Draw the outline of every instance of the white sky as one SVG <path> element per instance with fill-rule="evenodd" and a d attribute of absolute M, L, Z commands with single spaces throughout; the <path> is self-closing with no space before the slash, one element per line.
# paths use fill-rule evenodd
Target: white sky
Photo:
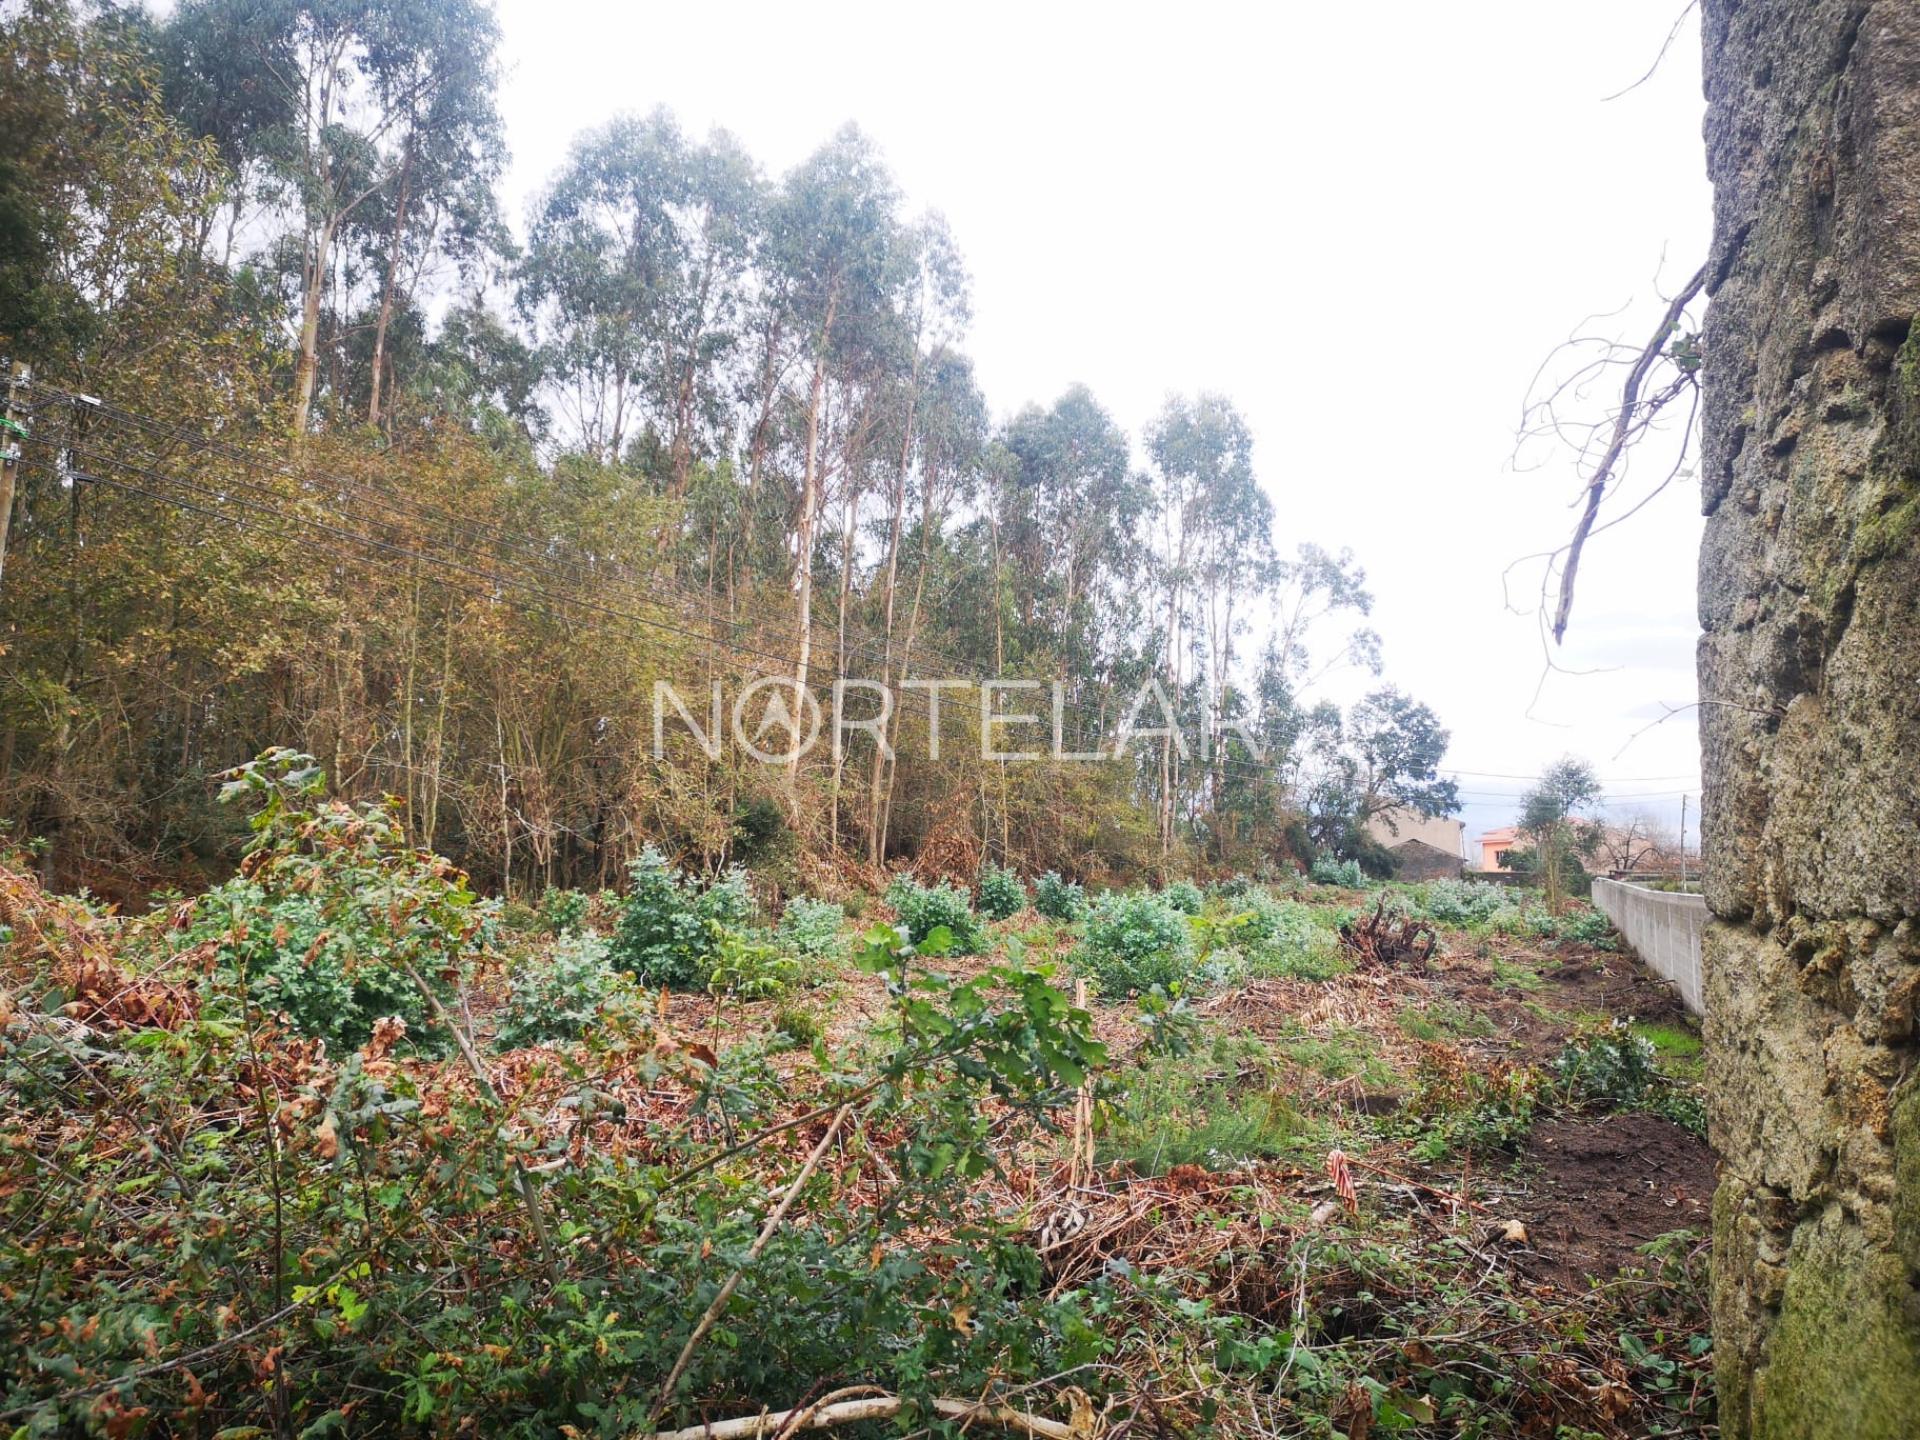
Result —
<path fill-rule="evenodd" d="M 1609 782 L 1616 814 L 1649 808 L 1674 822 L 1684 789 L 1697 818 L 1698 755 L 1691 709 L 1633 739 L 1651 719 L 1694 700 L 1696 485 L 1684 480 L 1590 550 L 1563 665 L 1595 674 L 1551 676 L 1529 714 L 1544 662 L 1535 620 L 1505 610 L 1501 573 L 1512 560 L 1565 539 L 1576 482 L 1565 463 L 1518 475 L 1507 466 L 1523 393 L 1542 357 L 1587 315 L 1633 306 L 1603 326 L 1639 343 L 1656 319 L 1655 273 L 1673 289 L 1705 256 L 1711 199 L 1702 164 L 1698 31 L 1690 16 L 1657 75 L 1630 95 L 1602 104 L 1652 63 L 1684 0 L 1390 0 L 1373 5 L 778 4 L 632 5 L 571 0 L 498 0 L 509 76 L 502 101 L 514 158 L 507 201 L 517 217 L 582 128 L 665 103 L 692 133 L 727 127 L 776 175 L 852 119 L 879 143 L 913 206 L 944 210 L 973 272 L 975 319 L 966 343 L 996 415 L 1085 381 L 1136 439 L 1169 391 L 1221 390 L 1248 416 L 1284 550 L 1301 540 L 1352 547 L 1369 572 L 1389 679 L 1433 705 L 1454 732 L 1448 763 L 1464 770 L 1468 835 L 1508 821 L 1526 776 L 1567 751 L 1590 759 Z M 1362 686 L 1328 682 L 1343 701 Z"/>

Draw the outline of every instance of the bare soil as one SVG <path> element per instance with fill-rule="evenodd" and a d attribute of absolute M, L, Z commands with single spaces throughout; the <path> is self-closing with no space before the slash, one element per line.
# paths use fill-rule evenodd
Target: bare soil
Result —
<path fill-rule="evenodd" d="M 1684 1228 L 1706 1236 L 1715 1181 L 1715 1158 L 1705 1141 L 1658 1115 L 1628 1111 L 1599 1116 L 1557 1116 L 1536 1122 L 1511 1175 L 1526 1191 L 1512 1201 L 1530 1234 L 1518 1266 L 1529 1275 L 1577 1293 L 1632 1268 L 1651 1269 L 1656 1265 L 1638 1249 L 1661 1236 Z"/>

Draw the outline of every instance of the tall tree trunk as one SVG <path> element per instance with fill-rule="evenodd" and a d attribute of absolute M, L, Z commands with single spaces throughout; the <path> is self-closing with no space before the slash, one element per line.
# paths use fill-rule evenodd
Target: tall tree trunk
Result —
<path fill-rule="evenodd" d="M 935 474 L 929 466 L 923 476 L 922 507 L 922 537 L 914 591 L 901 654 L 900 674 L 907 677 L 918 634 L 931 558 L 931 538 L 934 527 Z M 884 854 L 890 823 L 892 802 L 897 775 L 897 765 L 890 764 L 887 769 L 879 819 L 877 847 Z M 929 710 L 929 725 L 933 724 L 931 704 Z M 896 706 L 896 735 L 899 712 Z"/>
<path fill-rule="evenodd" d="M 843 513 L 841 544 L 841 569 L 837 601 L 836 656 L 836 680 L 849 674 L 848 627 L 855 545 L 855 529 L 858 505 L 858 491 L 854 479 L 853 468 L 850 463 L 846 477 L 847 493 Z M 830 805 L 830 849 L 836 853 L 839 848 L 839 809 L 845 766 L 845 755 L 837 728 L 830 738 L 833 748 L 833 765 Z"/>
<path fill-rule="evenodd" d="M 910 392 L 901 450 L 890 494 L 889 535 L 883 585 L 883 651 L 881 683 L 889 697 L 893 690 L 893 647 L 900 543 L 902 538 L 906 483 L 914 441 L 916 401 Z M 871 770 L 868 812 L 869 862 L 878 867 L 884 860 L 880 821 L 884 780 L 889 767 L 885 747 L 876 746 Z M 899 707 L 893 706 L 883 733 L 891 733 Z M 914 367 L 917 379 L 918 358 Z"/>
<path fill-rule="evenodd" d="M 795 672 L 793 748 L 789 758 L 787 779 L 790 802 L 797 804 L 797 782 L 800 764 L 800 734 L 802 695 L 809 678 L 812 638 L 812 549 L 819 502 L 819 434 L 825 387 L 826 363 L 824 349 L 815 358 L 809 400 L 801 508 L 797 526 L 794 582 L 798 647 Z"/>
<path fill-rule="evenodd" d="M 377 426 L 381 419 L 381 393 L 386 341 L 392 314 L 410 194 L 411 174 L 415 150 L 415 136 L 410 132 L 406 139 L 402 167 L 399 179 L 394 218 L 388 251 L 387 266 L 373 345 L 369 383 L 368 424 Z"/>
<path fill-rule="evenodd" d="M 1724 1163 L 1714 1209 L 1713 1305 L 1722 1430 L 1729 1437 L 1912 1436 L 1920 1418 L 1920 1051 L 1914 1025 L 1920 976 L 1920 502 L 1920 4 L 1898 0 L 1705 0 L 1707 151 L 1716 204 L 1705 371 L 1700 671 L 1707 924 L 1704 967 L 1711 1134 Z"/>
<path fill-rule="evenodd" d="M 298 342 L 294 388 L 295 409 L 291 430 L 297 444 L 305 439 L 317 380 L 319 325 L 323 295 L 329 273 L 335 221 L 330 217 L 317 228 L 303 266 L 302 319 Z"/>

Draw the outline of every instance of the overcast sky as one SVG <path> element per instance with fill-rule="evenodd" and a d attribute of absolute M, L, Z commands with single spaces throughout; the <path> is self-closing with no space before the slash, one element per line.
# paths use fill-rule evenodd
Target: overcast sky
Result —
<path fill-rule="evenodd" d="M 517 218 L 581 129 L 665 103 L 693 133 L 724 126 L 778 175 L 851 119 L 879 143 L 913 206 L 945 212 L 972 271 L 975 320 L 966 343 L 997 416 L 1085 381 L 1136 439 L 1169 392 L 1222 391 L 1249 417 L 1283 549 L 1302 539 L 1352 548 L 1369 573 L 1389 679 L 1433 705 L 1451 728 L 1470 835 L 1510 820 L 1524 777 L 1569 751 L 1595 763 L 1620 814 L 1648 808 L 1675 822 L 1684 790 L 1697 817 L 1698 739 L 1691 709 L 1633 738 L 1668 707 L 1694 701 L 1696 483 L 1685 479 L 1590 549 L 1563 666 L 1545 681 L 1537 621 L 1507 610 L 1501 576 L 1511 561 L 1564 540 L 1577 483 L 1565 462 L 1518 474 L 1509 466 L 1523 395 L 1541 359 L 1587 315 L 1622 310 L 1598 326 L 1639 342 L 1658 316 L 1657 283 L 1674 289 L 1703 259 L 1711 227 L 1701 148 L 1698 33 L 1691 16 L 1653 79 L 1607 104 L 1651 65 L 1685 0 L 1478 0 L 1468 7 L 1393 0 L 1367 7 L 1298 5 L 794 4 L 635 5 L 574 0 L 498 0 L 509 72 L 503 103 L 514 160 L 507 196 Z M 1538 569 L 1517 572 L 1516 601 L 1537 593 Z M 1365 677 L 1327 682 L 1344 701 Z"/>

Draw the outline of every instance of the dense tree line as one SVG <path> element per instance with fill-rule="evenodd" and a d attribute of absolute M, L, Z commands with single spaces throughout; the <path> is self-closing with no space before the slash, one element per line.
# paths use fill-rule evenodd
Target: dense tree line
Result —
<path fill-rule="evenodd" d="M 785 176 L 768 176 L 730 135 L 688 136 L 667 112 L 621 117 L 580 137 L 515 238 L 495 193 L 505 162 L 494 18 L 478 0 L 185 0 L 162 15 L 28 0 L 0 12 L 0 350 L 35 371 L 12 395 L 26 438 L 0 595 L 0 814 L 39 841 L 60 879 L 182 874 L 232 853 L 208 777 L 274 742 L 314 752 L 350 794 L 399 796 L 411 837 L 454 854 L 497 884 L 606 883 L 648 837 L 706 865 L 744 859 L 806 883 L 903 858 L 966 873 L 985 856 L 1080 875 L 1269 864 L 1365 849 L 1364 821 L 1391 803 L 1450 810 L 1452 788 L 1435 774 L 1447 737 L 1429 709 L 1388 687 L 1345 714 L 1310 697 L 1329 666 L 1381 667 L 1364 574 L 1351 556 L 1277 537 L 1245 422 L 1223 396 L 1173 397 L 1137 444 L 1083 387 L 996 423 L 963 346 L 969 306 L 966 266 L 938 214 L 911 215 L 871 140 L 849 126 Z M 708 682 L 786 676 L 828 699 L 834 679 L 994 676 L 1045 682 L 1000 699 L 1083 751 L 1123 731 L 1142 686 L 1157 680 L 1185 733 L 1136 741 L 1123 764 L 982 760 L 965 702 L 949 696 L 939 762 L 930 759 L 932 694 L 910 689 L 874 731 L 779 766 L 704 749 L 678 719 L 654 755 L 655 679 L 670 678 L 703 719 Z"/>

